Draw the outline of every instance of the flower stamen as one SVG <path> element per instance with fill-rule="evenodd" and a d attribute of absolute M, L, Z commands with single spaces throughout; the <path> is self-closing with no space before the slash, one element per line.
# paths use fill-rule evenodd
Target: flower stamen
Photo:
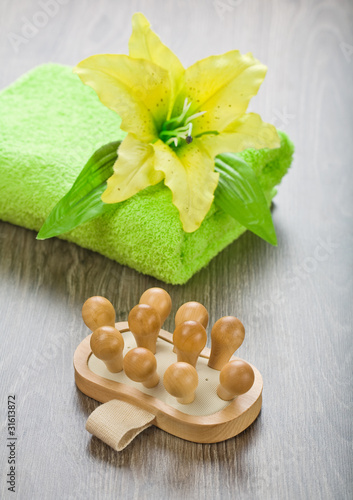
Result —
<path fill-rule="evenodd" d="M 166 143 L 164 144 L 170 145 L 174 144 L 175 148 L 179 146 L 181 141 L 185 140 L 188 145 L 193 141 L 192 132 L 193 125 L 192 120 L 206 113 L 206 111 L 202 111 L 189 116 L 187 114 L 191 106 L 192 102 L 188 102 L 188 98 L 185 98 L 182 111 L 179 115 L 163 123 L 162 129 L 158 137 Z"/>
<path fill-rule="evenodd" d="M 206 112 L 207 111 L 203 111 L 196 113 L 187 118 L 186 122 L 184 123 L 187 124 L 192 120 L 196 118 L 205 114 Z"/>

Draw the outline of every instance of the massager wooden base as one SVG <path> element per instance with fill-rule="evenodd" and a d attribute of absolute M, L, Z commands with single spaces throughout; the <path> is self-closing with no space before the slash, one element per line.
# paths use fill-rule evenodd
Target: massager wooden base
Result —
<path fill-rule="evenodd" d="M 118 399 L 139 407 L 155 415 L 154 425 L 171 434 L 189 441 L 200 443 L 213 443 L 222 441 L 235 436 L 250 426 L 260 413 L 262 402 L 262 395 L 263 381 L 260 373 L 253 365 L 255 380 L 251 389 L 245 394 L 237 397 L 223 409 L 210 415 L 201 416 L 189 415 L 173 407 L 154 397 L 126 384 L 121 383 L 104 378 L 91 371 L 88 366 L 88 361 L 92 353 L 90 346 L 90 335 L 80 343 L 75 352 L 74 358 L 75 380 L 78 388 L 86 395 L 100 402 L 104 403 L 114 399 Z M 160 339 L 172 344 L 172 334 L 162 329 L 159 334 Z M 118 322 L 115 327 L 122 333 L 129 331 L 128 322 Z M 204 358 L 209 358 L 211 349 L 205 348 L 200 356 Z"/>

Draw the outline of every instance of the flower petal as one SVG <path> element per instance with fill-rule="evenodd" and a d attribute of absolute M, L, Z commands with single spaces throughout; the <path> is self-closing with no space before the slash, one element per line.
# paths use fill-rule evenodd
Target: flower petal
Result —
<path fill-rule="evenodd" d="M 185 88 L 184 93 L 178 97 L 178 106 L 180 107 L 186 96 L 193 104 L 189 112 L 195 113 L 201 111 L 207 112 L 194 120 L 194 134 L 212 130 L 222 131 L 233 121 L 245 113 L 251 98 L 256 95 L 268 69 L 254 58 L 251 53 L 242 56 L 239 51 L 235 50 L 218 56 L 211 56 L 197 62 L 185 71 Z"/>
<path fill-rule="evenodd" d="M 213 195 L 217 186 L 219 174 L 214 171 L 214 161 L 196 140 L 191 144 L 180 147 L 175 151 L 173 150 L 160 140 L 159 140 L 152 145 L 155 152 L 155 169 L 163 172 L 165 176 L 165 183 L 172 192 L 173 196 L 172 200 L 179 212 L 181 221 L 185 232 L 192 232 L 198 229 L 209 210 L 212 204 L 214 196 Z"/>
<path fill-rule="evenodd" d="M 132 134 L 128 134 L 122 143 L 118 151 L 119 156 L 114 166 L 114 175 L 108 179 L 108 186 L 102 197 L 103 202 L 108 203 L 116 203 L 126 200 L 140 191 L 151 185 L 155 185 L 163 179 L 163 173 L 154 169 L 154 151 L 151 145 L 140 141 Z"/>
<path fill-rule="evenodd" d="M 74 70 L 83 82 L 94 89 L 102 103 L 119 114 L 122 118 L 121 129 L 133 133 L 142 140 L 147 141 L 151 140 L 157 135 L 157 131 L 165 120 L 167 115 L 170 96 L 170 84 L 167 71 L 152 62 L 121 55 L 102 54 L 89 57 L 78 64 Z"/>
<path fill-rule="evenodd" d="M 160 39 L 151 29 L 148 21 L 142 13 L 135 13 L 132 18 L 132 26 L 133 30 L 129 42 L 129 53 L 130 57 L 148 60 L 158 65 L 168 71 L 171 87 L 171 95 L 169 113 L 170 116 L 175 99 L 183 85 L 185 71 L 179 59 L 167 46 L 162 43 Z"/>
<path fill-rule="evenodd" d="M 272 125 L 262 121 L 261 117 L 257 114 L 253 113 L 248 113 L 232 123 L 222 132 L 218 135 L 204 135 L 196 140 L 199 140 L 212 158 L 221 153 L 230 152 L 236 153 L 244 150 L 248 148 L 254 148 L 258 149 L 267 148 L 272 149 L 280 147 L 280 140 L 276 128 Z"/>

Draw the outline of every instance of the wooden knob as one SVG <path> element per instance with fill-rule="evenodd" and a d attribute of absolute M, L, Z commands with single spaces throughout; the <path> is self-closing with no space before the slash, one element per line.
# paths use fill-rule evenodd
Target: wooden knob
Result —
<path fill-rule="evenodd" d="M 154 388 L 159 382 L 159 376 L 157 372 L 157 362 L 153 353 L 148 349 L 142 347 L 138 347 L 128 351 L 124 358 L 123 365 L 125 373 L 130 379 L 136 382 L 140 382 L 147 388 Z"/>
<path fill-rule="evenodd" d="M 108 370 L 113 373 L 120 372 L 123 368 L 123 357 L 124 341 L 122 335 L 116 328 L 109 326 L 102 326 L 95 330 L 91 336 L 90 343 L 92 351 L 97 358 L 103 360 Z"/>
<path fill-rule="evenodd" d="M 133 334 L 135 338 L 137 346 L 147 348 L 155 355 L 156 350 L 156 344 L 161 325 L 160 316 L 156 310 L 150 306 L 145 304 L 137 304 L 130 312 L 128 318 L 129 329 Z"/>
<path fill-rule="evenodd" d="M 243 325 L 237 317 L 227 316 L 226 317 L 220 318 L 214 325 L 211 332 L 211 352 L 208 364 L 209 367 L 220 371 L 229 360 L 230 358 L 243 342 L 245 335 L 245 330 Z"/>
<path fill-rule="evenodd" d="M 162 288 L 155 287 L 147 290 L 143 293 L 140 299 L 139 304 L 147 304 L 153 308 L 159 313 L 161 321 L 162 326 L 171 311 L 172 305 L 172 301 L 170 295 Z"/>
<path fill-rule="evenodd" d="M 237 396 L 244 394 L 250 390 L 253 385 L 255 376 L 252 368 L 249 364 L 242 360 L 233 360 L 226 364 L 222 369 L 220 375 L 220 383 L 217 389 L 217 393 L 220 398 L 226 401 L 230 400 Z"/>
<path fill-rule="evenodd" d="M 175 326 L 178 326 L 179 324 L 189 320 L 196 321 L 202 324 L 204 328 L 207 328 L 208 322 L 208 313 L 206 308 L 201 304 L 197 302 L 187 302 L 182 305 L 178 310 L 175 316 Z"/>
<path fill-rule="evenodd" d="M 202 324 L 196 321 L 185 321 L 177 326 L 173 335 L 173 341 L 178 361 L 188 363 L 195 367 L 200 353 L 205 346 L 207 341 L 207 334 L 205 329 Z"/>
<path fill-rule="evenodd" d="M 188 404 L 193 402 L 195 397 L 195 391 L 198 385 L 198 375 L 196 369 L 188 363 L 182 362 L 177 362 L 168 367 L 164 374 L 163 380 L 164 386 L 168 393 L 177 398 L 177 401 L 182 404 Z"/>
<path fill-rule="evenodd" d="M 115 311 L 113 306 L 109 300 L 103 297 L 99 296 L 93 296 L 85 301 L 82 308 L 82 317 L 84 322 L 92 332 L 98 328 L 102 326 L 110 326 L 115 327 Z"/>

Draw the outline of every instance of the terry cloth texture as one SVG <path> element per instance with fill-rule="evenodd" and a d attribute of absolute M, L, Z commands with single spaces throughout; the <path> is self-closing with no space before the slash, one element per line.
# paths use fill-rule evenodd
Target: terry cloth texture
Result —
<path fill-rule="evenodd" d="M 92 153 L 106 143 L 123 138 L 126 134 L 119 129 L 120 119 L 118 115 L 101 104 L 94 91 L 82 83 L 69 67 L 53 64 L 46 64 L 32 70 L 0 93 L 0 219 L 38 231 L 54 206 L 68 191 Z M 173 204 L 170 190 L 161 183 L 141 192 L 118 205 L 116 209 L 62 236 L 62 238 L 98 252 L 120 263 L 173 284 L 183 284 L 224 248 L 244 232 L 245 228 L 213 205 L 199 229 L 193 233 L 184 233 L 177 210 Z M 247 150 L 241 153 L 242 157 L 251 164 L 270 203 L 275 193 L 274 187 L 280 182 L 290 166 L 294 148 L 288 137 L 280 131 L 281 147 L 275 150 Z"/>

